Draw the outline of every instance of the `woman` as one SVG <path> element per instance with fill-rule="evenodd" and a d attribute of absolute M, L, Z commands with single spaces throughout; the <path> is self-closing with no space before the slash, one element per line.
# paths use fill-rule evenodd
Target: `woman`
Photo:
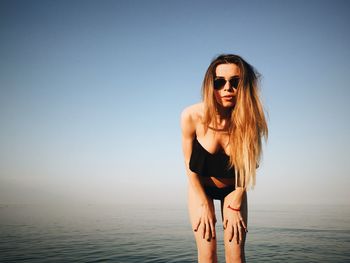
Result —
<path fill-rule="evenodd" d="M 247 230 L 247 190 L 255 185 L 255 177 L 262 151 L 261 139 L 263 135 L 267 140 L 268 130 L 262 106 L 259 97 L 257 71 L 238 55 L 219 55 L 209 66 L 205 75 L 202 87 L 203 102 L 186 107 L 181 114 L 182 144 L 186 170 L 189 181 L 188 202 L 190 218 L 193 229 L 198 250 L 198 262 L 217 262 L 215 225 L 216 219 L 213 199 L 221 200 L 221 209 L 224 231 L 225 257 L 227 262 L 245 262 L 244 247 Z"/>

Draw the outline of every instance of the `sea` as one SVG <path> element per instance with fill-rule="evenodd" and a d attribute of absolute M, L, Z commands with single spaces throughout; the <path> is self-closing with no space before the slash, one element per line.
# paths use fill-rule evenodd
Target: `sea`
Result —
<path fill-rule="evenodd" d="M 7 205 L 0 205 L 0 262 L 120 262 L 197 262 L 197 253 L 194 238 L 190 224 L 186 205 L 157 205 L 153 204 L 143 205 L 129 204 L 105 205 Z M 246 243 L 246 262 L 350 262 L 350 207 L 343 205 L 255 205 L 249 207 L 248 232 Z M 217 222 L 218 262 L 225 262 L 224 253 L 222 222 Z"/>

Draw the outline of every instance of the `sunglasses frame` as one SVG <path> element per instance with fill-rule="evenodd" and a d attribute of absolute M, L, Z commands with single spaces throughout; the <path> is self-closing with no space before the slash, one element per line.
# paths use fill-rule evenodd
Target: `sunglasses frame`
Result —
<path fill-rule="evenodd" d="M 226 80 L 226 79 L 221 77 L 219 78 L 215 78 L 213 82 L 213 88 L 216 90 L 221 90 L 226 84 L 228 81 L 230 84 L 230 88 L 233 88 L 237 90 L 240 79 L 238 76 L 233 76 L 230 80 Z M 222 83 L 218 83 L 219 80 Z"/>

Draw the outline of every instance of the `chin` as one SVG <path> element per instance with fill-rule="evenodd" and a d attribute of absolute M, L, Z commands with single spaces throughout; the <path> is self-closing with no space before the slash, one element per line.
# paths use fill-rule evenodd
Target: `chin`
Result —
<path fill-rule="evenodd" d="M 225 102 L 221 104 L 223 106 L 221 107 L 228 108 L 234 108 L 235 107 L 235 103 L 233 102 Z"/>

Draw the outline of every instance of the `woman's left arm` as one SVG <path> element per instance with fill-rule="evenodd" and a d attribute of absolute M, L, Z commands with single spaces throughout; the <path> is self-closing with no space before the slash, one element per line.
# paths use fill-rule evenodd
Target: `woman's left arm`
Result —
<path fill-rule="evenodd" d="M 242 187 L 236 187 L 236 189 L 228 195 L 226 197 L 226 201 L 227 199 L 226 206 L 222 209 L 226 209 L 224 216 L 224 220 L 223 225 L 225 230 L 229 231 L 229 239 L 230 243 L 234 238 L 238 244 L 243 240 L 243 231 L 248 232 L 247 228 L 242 215 L 241 211 L 241 207 L 244 195 L 246 190 Z"/>
<path fill-rule="evenodd" d="M 240 209 L 241 207 L 243 196 L 246 190 L 242 187 L 236 187 L 236 188 L 228 197 L 230 207 L 234 208 L 235 209 Z"/>

